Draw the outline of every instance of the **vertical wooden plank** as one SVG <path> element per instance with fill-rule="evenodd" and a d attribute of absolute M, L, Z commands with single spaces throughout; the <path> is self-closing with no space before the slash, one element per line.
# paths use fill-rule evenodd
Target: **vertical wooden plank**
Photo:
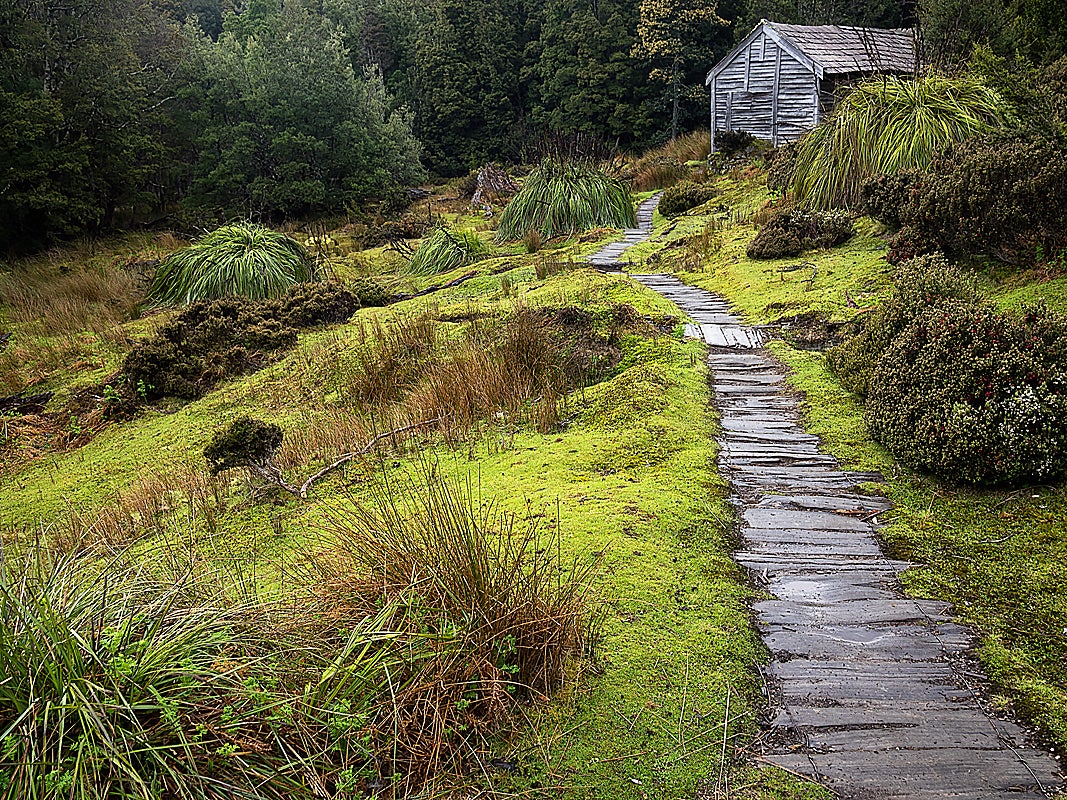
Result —
<path fill-rule="evenodd" d="M 710 153 L 716 152 L 716 137 L 717 115 L 717 76 L 712 79 L 711 86 L 710 112 L 711 122 L 711 140 Z"/>
<path fill-rule="evenodd" d="M 817 74 L 813 73 L 814 97 L 813 124 L 817 126 L 821 120 L 821 100 L 820 96 L 821 92 L 821 81 Z"/>
<path fill-rule="evenodd" d="M 776 52 L 775 57 L 775 68 L 772 89 L 771 127 L 772 137 L 772 146 L 778 146 L 778 109 L 782 52 L 781 47 L 776 44 L 775 47 Z"/>
<path fill-rule="evenodd" d="M 750 91 L 751 57 L 752 57 L 752 47 L 750 46 L 746 49 L 744 83 L 744 90 L 746 93 Z"/>
<path fill-rule="evenodd" d="M 734 90 L 729 90 L 726 98 L 725 121 L 724 127 L 727 132 L 732 131 L 732 107 L 734 94 Z"/>

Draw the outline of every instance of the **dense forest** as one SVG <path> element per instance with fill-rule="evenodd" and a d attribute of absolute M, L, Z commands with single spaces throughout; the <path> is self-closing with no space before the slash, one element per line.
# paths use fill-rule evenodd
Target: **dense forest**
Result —
<path fill-rule="evenodd" d="M 350 210 L 369 199 L 391 201 L 402 188 L 428 177 L 460 175 L 490 159 L 518 160 L 540 130 L 583 131 L 626 147 L 654 144 L 704 122 L 704 73 L 763 17 L 785 22 L 908 26 L 922 23 L 928 58 L 948 66 L 966 59 L 978 43 L 1018 63 L 1048 63 L 1067 53 L 1067 22 L 1055 13 L 1058 0 L 855 0 L 427 0 L 9 0 L 0 6 L 0 251 L 27 250 L 82 232 L 156 223 L 178 228 L 234 216 L 274 219 Z"/>

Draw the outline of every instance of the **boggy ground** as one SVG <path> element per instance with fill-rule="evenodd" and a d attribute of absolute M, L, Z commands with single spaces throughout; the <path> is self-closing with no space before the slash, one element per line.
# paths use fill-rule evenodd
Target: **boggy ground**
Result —
<path fill-rule="evenodd" d="M 296 347 L 259 372 L 230 380 L 190 403 L 162 402 L 65 447 L 54 429 L 26 430 L 6 419 L 0 522 L 8 547 L 32 540 L 85 556 L 121 550 L 189 559 L 235 588 L 275 598 L 294 590 L 292 566 L 339 511 L 367 502 L 384 476 L 418 475 L 426 465 L 477 484 L 480 496 L 525 519 L 540 517 L 547 528 L 559 530 L 562 554 L 591 569 L 591 600 L 596 630 L 591 651 L 573 663 L 565 690 L 551 701 L 530 705 L 512 733 L 497 735 L 481 767 L 461 780 L 502 795 L 591 798 L 727 796 L 738 798 L 824 798 L 824 791 L 781 771 L 752 768 L 746 758 L 757 734 L 762 683 L 755 666 L 767 660 L 747 614 L 753 591 L 729 556 L 736 535 L 724 484 L 715 471 L 715 426 L 702 345 L 682 339 L 681 327 L 664 323 L 671 306 L 626 279 L 581 268 L 579 259 L 604 241 L 564 241 L 533 255 L 511 247 L 476 265 L 478 276 L 448 291 L 378 309 L 361 309 L 349 323 L 302 334 Z M 287 436 L 277 461 L 288 474 L 302 475 L 364 440 L 389 415 L 359 399 L 372 359 L 365 356 L 383 343 L 432 339 L 436 348 L 463 340 L 473 326 L 499 323 L 518 310 L 571 308 L 591 314 L 596 330 L 615 347 L 602 378 L 554 400 L 553 412 L 543 415 L 544 398 L 532 397 L 516 408 L 485 414 L 470 427 L 417 437 L 379 459 L 362 459 L 315 485 L 307 502 L 256 490 L 241 472 L 209 478 L 201 453 L 212 433 L 240 415 L 251 414 L 280 425 Z M 2 312 L 20 356 L 18 386 L 55 391 L 54 405 L 113 372 L 131 341 L 150 333 L 160 316 L 103 326 L 98 336 L 67 320 L 60 335 L 8 304 Z M 464 271 L 423 279 L 404 276 L 398 256 L 386 247 L 357 252 L 340 232 L 330 238 L 334 270 L 341 280 L 372 273 L 398 293 L 455 278 Z M 173 243 L 140 240 L 52 253 L 49 268 L 76 273 L 85 263 L 106 270 L 164 252 Z M 31 358 L 36 343 L 59 335 L 62 347 Z M 620 304 L 631 307 L 639 319 L 624 329 L 617 324 Z"/>

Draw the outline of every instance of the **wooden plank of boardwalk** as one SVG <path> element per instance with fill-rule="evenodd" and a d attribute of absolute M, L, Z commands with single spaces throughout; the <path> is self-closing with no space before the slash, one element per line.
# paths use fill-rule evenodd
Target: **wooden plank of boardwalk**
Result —
<path fill-rule="evenodd" d="M 947 604 L 904 597 L 898 577 L 910 565 L 884 557 L 876 536 L 877 515 L 890 507 L 886 499 L 860 494 L 857 485 L 878 476 L 844 471 L 800 425 L 796 399 L 785 390 L 783 373 L 762 346 L 765 331 L 742 325 L 721 298 L 665 275 L 634 275 L 635 280 L 673 300 L 696 324 L 689 331 L 712 346 L 709 360 L 722 426 L 720 465 L 732 484 L 744 545 L 734 556 L 774 598 L 754 605 L 762 637 L 774 660 L 767 666 L 770 738 L 762 759 L 824 783 L 843 798 L 1013 798 L 1045 796 L 1063 785 L 1058 762 L 1032 744 L 1020 725 L 987 714 L 968 678 L 953 666 L 973 643 L 971 632 L 953 622 Z"/>
<path fill-rule="evenodd" d="M 621 241 L 609 244 L 587 258 L 587 262 L 592 266 L 603 271 L 619 271 L 630 263 L 622 257 L 630 248 L 645 241 L 650 237 L 654 212 L 659 203 L 662 193 L 658 193 L 639 205 L 636 214 L 638 227 L 624 230 L 624 235 Z"/>

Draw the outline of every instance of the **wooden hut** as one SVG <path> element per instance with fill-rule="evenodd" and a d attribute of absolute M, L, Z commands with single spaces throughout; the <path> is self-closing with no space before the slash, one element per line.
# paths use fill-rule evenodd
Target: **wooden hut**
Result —
<path fill-rule="evenodd" d="M 881 29 L 835 26 L 805 26 L 781 24 L 762 20 L 747 38 L 708 73 L 706 84 L 710 87 L 712 151 L 716 150 L 716 131 L 745 131 L 776 145 L 796 140 L 813 127 L 832 108 L 839 89 L 873 74 L 911 74 L 917 66 L 914 32 L 910 29 Z"/>

